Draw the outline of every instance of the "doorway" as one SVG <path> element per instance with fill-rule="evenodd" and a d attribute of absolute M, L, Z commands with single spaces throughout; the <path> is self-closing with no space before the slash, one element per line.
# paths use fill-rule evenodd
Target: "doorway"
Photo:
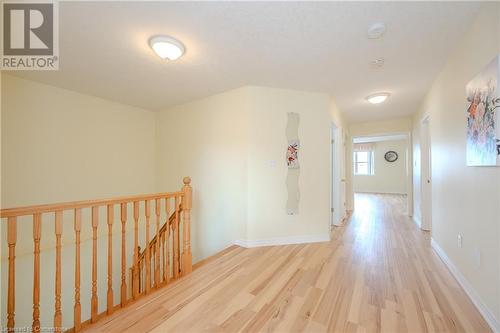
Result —
<path fill-rule="evenodd" d="M 431 144 L 430 129 L 429 131 L 430 123 L 428 115 L 422 120 L 421 127 L 421 219 L 422 217 L 421 225 L 421 229 L 429 231 L 432 227 L 432 177 Z"/>
<path fill-rule="evenodd" d="M 411 158 L 412 154 L 412 140 L 410 132 L 390 132 L 367 135 L 352 136 L 352 154 L 351 159 L 352 163 L 351 172 L 353 200 L 355 201 L 355 193 L 391 196 L 395 198 L 401 196 L 404 203 L 401 208 L 407 216 L 413 216 L 413 171 Z M 365 196 L 357 196 L 360 198 Z"/>

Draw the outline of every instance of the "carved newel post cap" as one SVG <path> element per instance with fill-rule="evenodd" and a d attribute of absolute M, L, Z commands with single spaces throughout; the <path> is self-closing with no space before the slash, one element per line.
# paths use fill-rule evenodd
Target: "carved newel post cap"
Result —
<path fill-rule="evenodd" d="M 184 177 L 183 179 L 183 183 L 186 185 L 190 185 L 191 181 L 191 178 L 189 177 Z"/>

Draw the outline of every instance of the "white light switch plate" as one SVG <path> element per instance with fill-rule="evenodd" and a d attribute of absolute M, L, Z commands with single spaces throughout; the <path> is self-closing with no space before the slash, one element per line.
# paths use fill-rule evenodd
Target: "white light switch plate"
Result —
<path fill-rule="evenodd" d="M 474 257 L 476 268 L 480 268 L 481 264 L 481 254 L 480 250 L 476 248 L 474 251 Z"/>

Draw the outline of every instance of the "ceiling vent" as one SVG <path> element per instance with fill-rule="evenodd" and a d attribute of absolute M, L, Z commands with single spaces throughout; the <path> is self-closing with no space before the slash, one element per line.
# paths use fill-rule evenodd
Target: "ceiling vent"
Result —
<path fill-rule="evenodd" d="M 375 23 L 371 25 L 368 29 L 367 33 L 367 37 L 370 39 L 377 39 L 381 38 L 384 34 L 386 30 L 385 24 L 381 22 L 377 23 Z"/>

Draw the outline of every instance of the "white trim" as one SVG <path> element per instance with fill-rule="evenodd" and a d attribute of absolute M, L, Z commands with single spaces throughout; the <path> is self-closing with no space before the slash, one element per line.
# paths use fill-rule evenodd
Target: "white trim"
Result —
<path fill-rule="evenodd" d="M 382 194 L 397 195 L 401 195 L 405 196 L 409 195 L 405 192 L 405 193 L 400 192 L 382 191 L 368 191 L 362 190 L 364 191 L 354 191 L 354 193 L 365 194 Z"/>
<path fill-rule="evenodd" d="M 327 233 L 322 235 L 299 236 L 281 237 L 262 239 L 253 240 L 243 239 L 236 240 L 232 243 L 242 247 L 249 248 L 268 246 L 285 245 L 294 244 L 313 243 L 322 242 L 326 242 L 330 241 L 330 237 Z"/>
<path fill-rule="evenodd" d="M 415 224 L 421 229 L 421 221 L 420 217 L 414 215 L 413 217 L 412 217 Z"/>
<path fill-rule="evenodd" d="M 495 333 L 500 333 L 500 323 L 495 317 L 494 313 L 483 302 L 480 297 L 474 289 L 460 271 L 453 263 L 436 241 L 431 237 L 431 245 L 433 249 L 438 255 L 444 263 L 460 285 L 464 290 L 490 327 Z"/>
<path fill-rule="evenodd" d="M 353 138 L 353 143 L 369 143 L 373 142 L 394 141 L 400 141 L 407 140 L 408 138 L 408 134 L 388 134 L 390 135 L 374 136 L 369 136 L 357 137 Z"/>

